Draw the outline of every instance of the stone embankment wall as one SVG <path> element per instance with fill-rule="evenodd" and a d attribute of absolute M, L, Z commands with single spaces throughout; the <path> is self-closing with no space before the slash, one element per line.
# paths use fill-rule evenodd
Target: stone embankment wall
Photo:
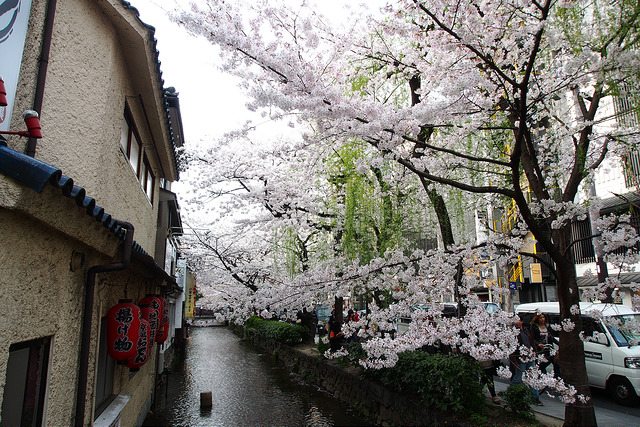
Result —
<path fill-rule="evenodd" d="M 328 360 L 320 356 L 315 346 L 291 347 L 274 342 L 266 342 L 248 333 L 243 337 L 263 351 L 272 355 L 277 362 L 302 378 L 306 383 L 318 386 L 332 394 L 337 399 L 345 403 L 363 418 L 363 423 L 385 426 L 418 426 L 422 425 L 427 426 L 445 425 L 450 426 L 470 426 L 452 414 L 445 414 L 428 408 L 414 395 L 402 394 L 390 389 L 375 381 L 363 377 L 360 369 L 352 366 L 344 367 L 335 361 Z M 243 334 L 242 328 L 233 329 L 239 335 Z"/>

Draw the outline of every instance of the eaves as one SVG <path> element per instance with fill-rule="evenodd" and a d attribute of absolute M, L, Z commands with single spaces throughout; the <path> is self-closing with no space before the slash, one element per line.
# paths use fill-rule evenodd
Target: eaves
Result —
<path fill-rule="evenodd" d="M 93 219 L 99 224 L 113 237 L 119 241 L 124 241 L 126 232 L 114 217 L 98 204 L 96 199 L 87 194 L 84 188 L 75 184 L 72 178 L 64 175 L 60 169 L 52 165 L 9 148 L 4 141 L 0 139 L 0 174 L 10 178 L 22 185 L 38 193 L 43 193 L 46 187 L 51 187 L 60 191 L 59 195 L 74 202 L 76 211 L 64 213 L 74 220 L 79 212 Z M 140 245 L 134 241 L 132 259 L 139 267 L 143 267 L 151 277 L 158 279 L 171 292 L 179 288 L 174 278 L 166 273 Z M 51 214 L 60 214 L 58 211 Z"/>

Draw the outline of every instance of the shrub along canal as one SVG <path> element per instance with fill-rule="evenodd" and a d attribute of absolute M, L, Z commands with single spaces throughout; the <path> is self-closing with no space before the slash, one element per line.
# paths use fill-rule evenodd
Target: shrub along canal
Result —
<path fill-rule="evenodd" d="M 363 421 L 351 414 L 346 406 L 328 394 L 304 383 L 271 360 L 269 355 L 263 355 L 226 328 L 219 327 L 191 328 L 186 350 L 184 363 L 177 367 L 169 374 L 166 403 L 149 416 L 144 425 L 163 426 L 329 426 L 335 425 L 346 426 L 362 425 Z M 209 411 L 200 411 L 200 392 L 212 391 L 213 408 Z M 163 401 L 165 396 L 159 396 L 158 400 Z"/>

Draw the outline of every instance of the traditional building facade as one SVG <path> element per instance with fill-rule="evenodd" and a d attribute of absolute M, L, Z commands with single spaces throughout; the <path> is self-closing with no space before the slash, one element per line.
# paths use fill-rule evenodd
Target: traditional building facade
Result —
<path fill-rule="evenodd" d="M 111 359 L 107 351 L 105 315 L 121 299 L 137 302 L 149 294 L 175 299 L 182 293 L 165 261 L 173 259 L 156 248 L 168 248 L 166 230 L 179 225 L 179 212 L 169 185 L 179 177 L 175 150 L 184 140 L 176 91 L 164 89 L 152 27 L 145 25 L 129 2 L 118 0 L 20 0 L 1 10 L 0 54 L 4 60 L 0 72 L 6 83 L 7 106 L 0 107 L 1 131 L 25 128 L 20 112 L 33 109 L 39 113 L 44 138 L 8 136 L 0 144 L 0 312 L 0 390 L 2 425 L 141 426 L 154 398 L 159 346 L 151 342 L 146 363 L 132 369 Z"/>

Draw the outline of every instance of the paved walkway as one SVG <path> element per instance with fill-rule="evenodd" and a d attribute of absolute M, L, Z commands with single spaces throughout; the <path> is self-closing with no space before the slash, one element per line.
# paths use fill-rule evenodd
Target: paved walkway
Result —
<path fill-rule="evenodd" d="M 557 399 L 554 399 L 543 393 L 540 398 L 544 405 L 542 406 L 531 406 L 537 418 L 543 425 L 553 427 L 558 426 L 562 426 L 564 418 L 564 404 Z M 640 423 L 640 418 L 613 410 L 596 406 L 595 410 L 597 422 L 599 426 L 614 427 L 637 427 Z M 505 391 L 509 384 L 500 381 L 495 381 L 496 392 Z"/>

